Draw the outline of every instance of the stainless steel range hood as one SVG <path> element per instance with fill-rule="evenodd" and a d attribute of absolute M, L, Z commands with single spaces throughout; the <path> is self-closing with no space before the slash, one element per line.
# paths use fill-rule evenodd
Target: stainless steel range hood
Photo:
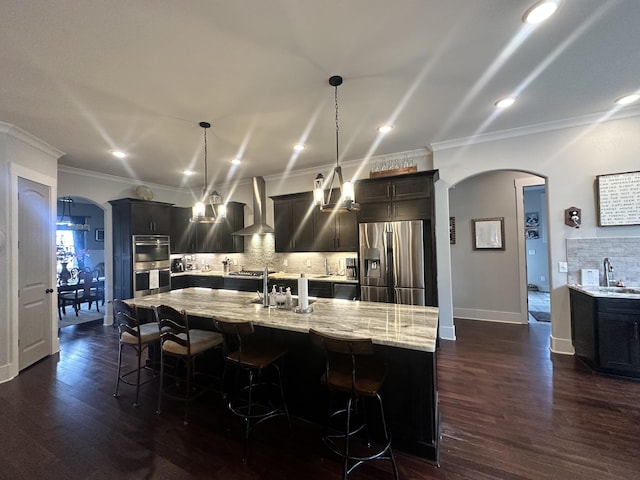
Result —
<path fill-rule="evenodd" d="M 253 195 L 253 212 L 254 216 L 253 220 L 253 224 L 233 233 L 233 235 L 241 236 L 260 235 L 270 233 L 274 233 L 274 228 L 266 224 L 266 189 L 263 177 L 253 177 L 252 181 Z"/>

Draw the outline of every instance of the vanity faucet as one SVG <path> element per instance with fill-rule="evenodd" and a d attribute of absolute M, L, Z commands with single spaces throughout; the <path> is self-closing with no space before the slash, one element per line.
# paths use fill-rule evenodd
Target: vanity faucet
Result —
<path fill-rule="evenodd" d="M 605 257 L 604 260 L 604 269 L 605 283 L 606 287 L 609 287 L 612 280 L 612 273 L 614 269 L 609 257 Z"/>

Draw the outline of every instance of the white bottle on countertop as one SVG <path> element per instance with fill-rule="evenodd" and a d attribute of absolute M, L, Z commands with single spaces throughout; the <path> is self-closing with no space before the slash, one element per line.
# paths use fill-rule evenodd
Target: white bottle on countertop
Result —
<path fill-rule="evenodd" d="M 287 309 L 291 309 L 292 307 L 292 296 L 290 287 L 288 287 L 286 288 L 285 299 L 285 305 Z"/>
<path fill-rule="evenodd" d="M 269 306 L 274 307 L 276 306 L 276 298 L 277 294 L 276 287 L 277 286 L 273 285 L 272 290 L 269 296 Z"/>

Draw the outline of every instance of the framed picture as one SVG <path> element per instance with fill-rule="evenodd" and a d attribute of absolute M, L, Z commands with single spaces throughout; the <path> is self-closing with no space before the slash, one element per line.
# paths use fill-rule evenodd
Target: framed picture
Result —
<path fill-rule="evenodd" d="M 475 250 L 505 250 L 504 233 L 504 217 L 498 217 L 494 218 L 474 219 L 472 220 L 473 248 Z"/>
<path fill-rule="evenodd" d="M 528 228 L 535 227 L 539 227 L 539 213 L 537 212 L 527 212 L 529 213 L 525 213 L 525 227 Z"/>
<path fill-rule="evenodd" d="M 104 229 L 95 229 L 95 241 L 100 242 L 104 242 Z"/>
<path fill-rule="evenodd" d="M 528 240 L 535 239 L 539 239 L 540 237 L 539 229 L 537 228 L 526 228 L 525 231 L 525 238 Z"/>

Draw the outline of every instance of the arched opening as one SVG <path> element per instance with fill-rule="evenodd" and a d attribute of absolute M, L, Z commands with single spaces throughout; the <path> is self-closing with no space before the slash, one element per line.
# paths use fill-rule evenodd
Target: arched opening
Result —
<path fill-rule="evenodd" d="M 529 287 L 535 285 L 527 279 L 534 264 L 528 257 L 535 257 L 538 281 L 535 288 L 548 291 L 548 270 L 547 211 L 545 179 L 529 172 L 510 170 L 497 170 L 481 173 L 461 180 L 449 189 L 449 214 L 455 223 L 455 240 L 450 243 L 453 311 L 453 318 L 493 321 L 518 324 L 528 324 L 531 318 L 529 314 Z M 499 219 L 504 228 L 501 248 L 476 248 L 474 226 L 487 219 Z M 536 202 L 525 202 L 525 188 L 534 185 L 541 186 L 536 195 Z M 527 227 L 527 213 L 531 218 Z"/>
<path fill-rule="evenodd" d="M 104 211 L 100 205 L 86 198 L 73 196 L 65 196 L 57 198 L 56 233 L 56 266 L 58 289 L 58 316 L 60 328 L 96 320 L 102 320 L 105 311 L 100 308 L 104 305 L 105 263 Z M 91 288 L 100 289 L 97 307 L 94 301 L 78 303 L 78 294 L 84 294 L 78 284 L 84 281 L 83 272 L 91 274 L 91 278 L 96 280 Z"/>

